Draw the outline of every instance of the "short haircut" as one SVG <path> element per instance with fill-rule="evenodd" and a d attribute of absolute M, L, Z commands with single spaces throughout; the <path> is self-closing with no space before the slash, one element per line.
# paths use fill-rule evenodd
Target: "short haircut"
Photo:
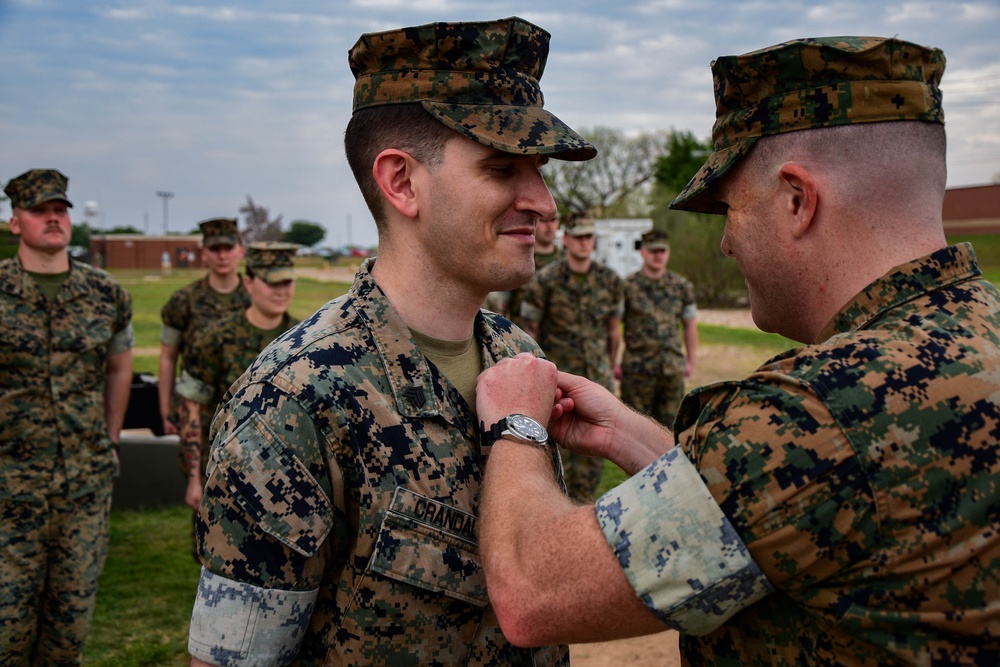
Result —
<path fill-rule="evenodd" d="M 763 137 L 756 142 L 746 159 L 743 172 L 759 177 L 772 173 L 781 163 L 806 159 L 820 163 L 841 186 L 853 193 L 859 204 L 891 204 L 909 200 L 922 193 L 944 191 L 947 179 L 945 127 L 941 124 L 915 121 L 894 121 L 835 126 Z"/>
<path fill-rule="evenodd" d="M 345 132 L 345 147 L 346 157 L 380 233 L 384 233 L 385 203 L 372 174 L 372 168 L 375 158 L 384 150 L 394 148 L 405 152 L 424 165 L 431 168 L 441 164 L 445 142 L 459 135 L 426 112 L 418 102 L 365 108 L 354 113 Z"/>

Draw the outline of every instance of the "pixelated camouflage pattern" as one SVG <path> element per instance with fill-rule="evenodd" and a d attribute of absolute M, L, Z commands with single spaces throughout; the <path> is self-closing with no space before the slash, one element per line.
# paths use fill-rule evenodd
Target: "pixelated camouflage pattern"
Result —
<path fill-rule="evenodd" d="M 571 236 L 577 236 L 592 235 L 596 234 L 596 224 L 592 214 L 588 211 L 570 211 L 563 215 L 560 221 L 560 226 L 565 234 Z"/>
<path fill-rule="evenodd" d="M 1000 292 L 981 277 L 970 245 L 961 243 L 900 266 L 867 287 L 840 311 L 813 345 L 793 350 L 768 362 L 744 381 L 719 383 L 688 394 L 678 417 L 678 442 L 696 465 L 758 564 L 780 592 L 743 611 L 710 636 L 682 638 L 682 650 L 691 664 L 1000 665 L 1000 493 L 1000 404 Z"/>
<path fill-rule="evenodd" d="M 627 277 L 624 282 L 624 293 L 623 338 L 625 345 L 622 361 L 622 372 L 651 375 L 683 373 L 686 359 L 683 344 L 683 315 L 685 310 L 695 306 L 696 298 L 693 284 L 681 275 L 669 270 L 661 278 L 653 279 L 638 271 Z"/>
<path fill-rule="evenodd" d="M 72 204 L 66 195 L 68 184 L 68 177 L 55 169 L 32 169 L 10 180 L 3 190 L 10 199 L 12 208 L 29 209 L 39 204 L 55 200 L 63 201 L 72 208 Z"/>
<path fill-rule="evenodd" d="M 641 236 L 641 247 L 650 250 L 659 250 L 657 249 L 669 250 L 669 235 L 666 231 L 658 229 L 652 229 L 645 232 Z"/>
<path fill-rule="evenodd" d="M 198 525 L 204 567 L 235 584 L 319 593 L 296 661 L 303 665 L 546 665 L 569 664 L 566 646 L 519 650 L 505 641 L 488 600 L 477 550 L 475 519 L 485 457 L 480 449 L 477 419 L 456 388 L 420 353 L 407 328 L 371 277 L 371 259 L 359 269 L 353 288 L 277 339 L 256 361 L 216 420 L 208 479 Z M 483 312 L 474 324 L 486 367 L 520 352 L 538 352 L 537 344 L 502 318 Z"/>
<path fill-rule="evenodd" d="M 867 37 L 826 37 L 794 40 L 739 56 L 723 56 L 712 63 L 717 113 L 713 131 L 714 152 L 682 192 L 670 203 L 671 208 L 719 214 L 726 212 L 711 194 L 715 184 L 740 158 L 747 154 L 758 137 L 809 129 L 859 123 L 891 121 L 920 121 L 944 124 L 940 83 L 946 63 L 942 51 L 893 38 Z"/>
<path fill-rule="evenodd" d="M 297 244 L 269 242 L 256 242 L 250 244 L 246 250 L 246 269 L 269 284 L 294 279 L 294 258 L 298 249 Z"/>
<path fill-rule="evenodd" d="M 683 315 L 685 310 L 695 306 L 695 293 L 693 284 L 681 275 L 668 270 L 662 278 L 653 279 L 638 271 L 625 278 L 624 296 L 622 375 L 619 390 L 622 401 L 668 427 L 672 425 L 685 391 L 684 375 L 686 362 L 684 343 Z M 662 237 L 650 237 L 650 243 L 656 245 Z"/>
<path fill-rule="evenodd" d="M 280 325 L 272 330 L 265 331 L 251 325 L 244 311 L 229 316 L 209 326 L 184 356 L 182 374 L 175 387 L 176 394 L 200 404 L 200 422 L 202 430 L 201 469 L 204 474 L 207 465 L 209 446 L 209 429 L 214 416 L 229 388 L 237 381 L 265 347 L 282 333 L 298 323 L 298 319 L 287 313 L 283 315 Z"/>
<path fill-rule="evenodd" d="M 583 282 L 578 284 L 564 257 L 539 270 L 525 288 L 520 313 L 522 319 L 538 323 L 538 342 L 548 359 L 563 371 L 583 376 L 609 389 L 613 389 L 612 365 L 608 345 L 607 322 L 612 318 L 621 317 L 624 285 L 623 281 L 613 270 L 595 260 Z M 564 448 L 561 453 L 567 488 L 570 496 L 580 501 L 591 501 L 600 482 L 603 466 L 601 459 L 577 455 Z"/>
<path fill-rule="evenodd" d="M 215 322 L 232 314 L 241 312 L 250 306 L 250 297 L 243 284 L 242 277 L 236 291 L 224 299 L 210 287 L 208 275 L 175 291 L 161 310 L 161 318 L 163 325 L 181 332 L 181 337 L 177 345 L 181 358 L 202 332 Z"/>
<path fill-rule="evenodd" d="M 112 489 L 109 478 L 103 488 L 85 496 L 71 499 L 61 495 L 50 496 L 43 502 L 23 502 L 0 499 L 0 638 L 0 665 L 12 667 L 35 665 L 79 665 L 95 604 L 99 578 L 108 552 L 109 523 Z"/>
<path fill-rule="evenodd" d="M 596 517 L 603 533 L 637 596 L 663 623 L 683 633 L 704 634 L 716 629 L 734 614 L 772 593 L 774 589 L 754 561 L 732 524 L 716 503 L 694 466 L 679 449 L 674 448 L 621 484 L 604 494 L 595 505 Z"/>
<path fill-rule="evenodd" d="M 530 282 L 510 292 L 510 296 L 505 315 L 507 317 L 520 327 L 523 328 L 525 319 L 520 316 L 521 304 L 523 303 L 525 291 Z M 552 253 L 544 254 L 534 253 L 535 275 L 543 268 L 565 257 L 564 252 L 562 248 L 556 248 Z"/>
<path fill-rule="evenodd" d="M 218 245 L 237 245 L 241 243 L 238 227 L 238 221 L 234 218 L 214 218 L 200 222 L 198 226 L 202 234 L 202 246 L 206 248 L 211 248 Z"/>
<path fill-rule="evenodd" d="M 419 102 L 428 112 L 451 129 L 473 140 L 505 152 L 524 154 L 542 154 L 564 160 L 585 160 L 593 158 L 597 152 L 592 145 L 544 108 L 543 96 L 539 85 L 549 50 L 549 33 L 523 19 L 513 17 L 492 21 L 429 24 L 362 35 L 349 52 L 350 66 L 355 79 L 353 111 L 375 106 Z"/>
<path fill-rule="evenodd" d="M 106 429 L 104 409 L 105 363 L 111 346 L 121 332 L 131 333 L 132 298 L 109 273 L 71 260 L 71 270 L 55 300 L 49 303 L 16 258 L 0 261 L 0 499 L 42 503 L 50 495 L 63 494 L 71 498 L 83 496 L 107 485 L 116 471 L 112 443 Z"/>
<path fill-rule="evenodd" d="M 539 333 L 538 342 L 547 357 L 563 371 L 583 376 L 610 389 L 612 385 L 612 371 L 607 340 L 607 324 L 610 318 L 622 317 L 624 282 L 613 270 L 594 260 L 582 284 L 578 284 L 564 257 L 539 270 L 526 286 L 521 314 L 526 320 L 538 323 Z"/>

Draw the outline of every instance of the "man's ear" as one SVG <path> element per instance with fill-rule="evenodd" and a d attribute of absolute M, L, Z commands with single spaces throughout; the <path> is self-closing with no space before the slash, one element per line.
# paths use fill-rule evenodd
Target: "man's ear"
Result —
<path fill-rule="evenodd" d="M 818 185 L 814 176 L 806 167 L 797 163 L 791 162 L 782 165 L 778 172 L 779 184 L 779 194 L 782 198 L 782 205 L 785 212 L 792 221 L 792 234 L 794 239 L 799 239 L 807 233 L 816 216 L 819 203 Z"/>
<path fill-rule="evenodd" d="M 406 217 L 415 217 L 419 211 L 419 206 L 416 200 L 413 178 L 417 163 L 411 155 L 398 149 L 386 149 L 375 158 L 372 169 L 373 176 L 376 183 L 389 204 Z"/>

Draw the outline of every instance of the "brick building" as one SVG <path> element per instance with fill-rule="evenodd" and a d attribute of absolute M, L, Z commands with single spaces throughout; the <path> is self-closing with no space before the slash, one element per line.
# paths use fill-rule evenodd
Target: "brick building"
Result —
<path fill-rule="evenodd" d="M 943 208 L 944 227 L 946 234 L 1000 234 L 1000 184 L 985 185 L 951 188 L 946 191 Z"/>
<path fill-rule="evenodd" d="M 90 239 L 90 256 L 94 264 L 108 269 L 144 269 L 159 270 L 163 267 L 164 253 L 169 257 L 170 268 L 202 268 L 200 252 L 201 235 L 146 236 L 134 234 L 93 234 Z"/>

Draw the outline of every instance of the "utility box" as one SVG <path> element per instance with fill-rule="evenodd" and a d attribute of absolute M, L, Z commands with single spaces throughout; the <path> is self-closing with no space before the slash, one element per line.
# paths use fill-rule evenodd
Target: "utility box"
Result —
<path fill-rule="evenodd" d="M 594 253 L 595 259 L 611 268 L 623 278 L 642 268 L 642 259 L 638 250 L 642 234 L 653 228 L 653 221 L 648 218 L 633 218 L 631 219 L 596 219 L 596 245 Z"/>

